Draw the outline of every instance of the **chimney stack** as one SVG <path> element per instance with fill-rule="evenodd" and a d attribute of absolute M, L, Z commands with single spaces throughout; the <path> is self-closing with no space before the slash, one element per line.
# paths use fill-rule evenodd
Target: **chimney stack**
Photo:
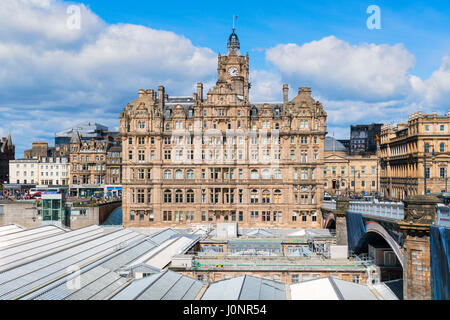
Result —
<path fill-rule="evenodd" d="M 289 100 L 288 97 L 289 90 L 289 86 L 288 84 L 284 84 L 283 87 L 283 100 L 284 106 L 286 106 Z"/>
<path fill-rule="evenodd" d="M 197 97 L 200 101 L 201 103 L 203 100 L 203 84 L 199 82 L 198 84 L 197 82 Z"/>
<path fill-rule="evenodd" d="M 164 86 L 159 86 L 158 89 L 158 94 L 159 106 L 161 109 L 162 110 L 164 106 L 165 90 Z"/>

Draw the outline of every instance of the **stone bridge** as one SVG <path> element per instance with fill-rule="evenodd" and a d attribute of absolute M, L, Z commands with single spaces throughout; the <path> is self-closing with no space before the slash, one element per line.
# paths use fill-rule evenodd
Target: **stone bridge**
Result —
<path fill-rule="evenodd" d="M 335 201 L 324 201 L 322 206 L 323 228 L 336 228 L 337 243 L 341 245 L 348 245 L 349 252 L 358 254 L 367 250 L 367 246 L 379 236 L 388 244 L 395 254 L 403 269 L 404 291 L 404 298 L 409 300 L 414 299 L 432 299 L 431 287 L 432 279 L 430 257 L 430 225 L 448 222 L 448 207 L 438 204 L 442 201 L 434 196 L 414 196 L 401 203 L 387 202 L 370 202 L 352 201 L 348 199 L 339 199 Z"/>

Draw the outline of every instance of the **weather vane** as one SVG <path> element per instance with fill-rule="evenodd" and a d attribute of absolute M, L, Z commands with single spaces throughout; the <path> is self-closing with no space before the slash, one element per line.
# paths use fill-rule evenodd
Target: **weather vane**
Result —
<path fill-rule="evenodd" d="M 233 32 L 235 29 L 235 21 L 237 20 L 238 16 L 233 16 Z"/>

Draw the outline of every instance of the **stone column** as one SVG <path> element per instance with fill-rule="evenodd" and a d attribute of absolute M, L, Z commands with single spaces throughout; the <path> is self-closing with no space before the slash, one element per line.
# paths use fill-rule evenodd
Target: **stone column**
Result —
<path fill-rule="evenodd" d="M 350 199 L 344 198 L 338 198 L 336 201 L 336 208 L 335 212 L 336 222 L 336 233 L 337 245 L 347 245 L 347 234 L 346 217 L 346 213 L 349 208 L 349 203 Z"/>
<path fill-rule="evenodd" d="M 430 250 L 430 224 L 435 223 L 436 213 L 436 204 L 441 201 L 435 196 L 426 196 L 420 195 L 409 197 L 404 201 L 405 205 L 405 217 L 404 221 L 398 223 L 405 236 L 404 244 L 403 246 L 405 251 L 404 258 L 403 282 L 404 300 L 432 300 L 432 288 Z"/>

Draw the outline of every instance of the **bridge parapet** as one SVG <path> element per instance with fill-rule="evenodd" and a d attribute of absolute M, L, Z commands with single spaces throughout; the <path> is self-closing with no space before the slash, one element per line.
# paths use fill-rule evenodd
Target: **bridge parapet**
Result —
<path fill-rule="evenodd" d="M 436 215 L 437 215 L 435 224 L 439 226 L 443 226 L 449 228 L 450 228 L 450 207 L 447 206 L 443 204 L 439 204 L 436 206 L 437 210 Z"/>
<path fill-rule="evenodd" d="M 323 201 L 322 206 L 322 208 L 330 210 L 336 210 L 336 201 L 334 200 L 330 200 L 332 201 Z"/>
<path fill-rule="evenodd" d="M 396 220 L 404 220 L 404 204 L 401 202 L 378 202 L 356 201 L 351 201 L 349 204 L 349 211 L 355 213 L 359 213 L 363 215 L 367 215 Z"/>

